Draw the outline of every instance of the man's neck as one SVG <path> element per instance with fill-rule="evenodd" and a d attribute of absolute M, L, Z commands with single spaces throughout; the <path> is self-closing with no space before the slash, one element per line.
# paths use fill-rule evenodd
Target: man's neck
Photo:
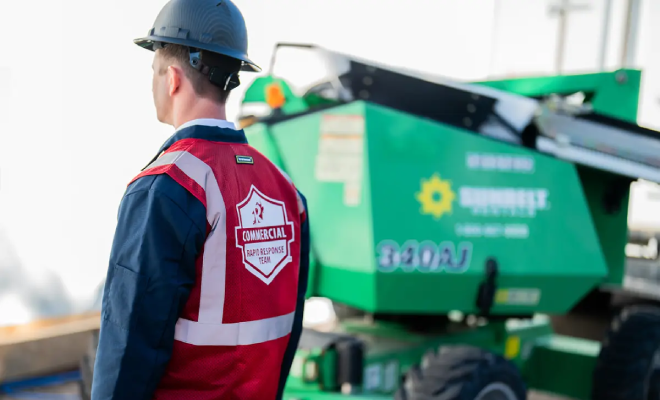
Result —
<path fill-rule="evenodd" d="M 217 103 L 204 99 L 199 99 L 194 106 L 184 110 L 181 113 L 175 114 L 173 121 L 174 128 L 177 129 L 182 125 L 190 121 L 201 119 L 209 119 L 226 120 L 226 112 L 225 105 L 218 105 Z"/>

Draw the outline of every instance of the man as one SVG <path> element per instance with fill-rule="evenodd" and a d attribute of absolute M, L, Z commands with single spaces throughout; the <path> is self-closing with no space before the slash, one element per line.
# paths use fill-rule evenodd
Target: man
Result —
<path fill-rule="evenodd" d="M 149 165 L 131 181 L 121 203 L 104 294 L 100 338 L 95 367 L 92 391 L 93 400 L 208 400 L 215 399 L 266 400 L 280 398 L 300 335 L 308 266 L 309 234 L 305 199 L 281 171 L 247 143 L 244 133 L 225 120 L 225 102 L 230 91 L 238 85 L 239 70 L 258 71 L 258 67 L 247 58 L 247 33 L 241 13 L 230 0 L 172 0 L 163 8 L 148 36 L 135 43 L 154 52 L 153 93 L 158 119 L 177 129 Z"/>

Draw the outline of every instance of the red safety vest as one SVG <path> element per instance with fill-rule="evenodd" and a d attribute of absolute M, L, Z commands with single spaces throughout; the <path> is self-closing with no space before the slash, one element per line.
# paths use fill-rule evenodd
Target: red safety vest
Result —
<path fill-rule="evenodd" d="M 154 397 L 158 400 L 271 400 L 276 396 L 283 358 L 291 333 L 297 297 L 300 255 L 301 222 L 305 217 L 302 202 L 290 179 L 265 157 L 249 145 L 193 139 L 184 139 L 175 143 L 134 180 L 146 175 L 167 174 L 191 193 L 206 207 L 207 235 L 203 250 L 196 261 L 197 279 L 185 308 L 176 325 L 173 354 Z"/>

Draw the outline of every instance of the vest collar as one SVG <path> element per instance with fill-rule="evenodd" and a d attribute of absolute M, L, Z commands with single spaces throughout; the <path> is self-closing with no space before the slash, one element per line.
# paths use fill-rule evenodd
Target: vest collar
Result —
<path fill-rule="evenodd" d="M 166 150 L 175 143 L 180 140 L 193 138 L 217 142 L 238 143 L 246 144 L 247 140 L 243 130 L 237 130 L 233 123 L 228 121 L 215 119 L 196 119 L 182 124 L 163 145 L 160 150 L 159 154 Z"/>
<path fill-rule="evenodd" d="M 175 132 L 175 133 L 182 130 L 196 125 L 201 126 L 209 126 L 229 129 L 236 130 L 234 123 L 225 120 L 213 119 L 196 119 L 187 122 L 181 125 Z"/>
<path fill-rule="evenodd" d="M 161 154 L 178 141 L 191 138 L 219 142 L 243 144 L 248 144 L 243 130 L 237 130 L 234 124 L 228 121 L 215 119 L 197 119 L 182 124 L 173 134 L 161 147 L 157 154 L 143 169 L 144 170 L 152 163 L 159 158 Z"/>

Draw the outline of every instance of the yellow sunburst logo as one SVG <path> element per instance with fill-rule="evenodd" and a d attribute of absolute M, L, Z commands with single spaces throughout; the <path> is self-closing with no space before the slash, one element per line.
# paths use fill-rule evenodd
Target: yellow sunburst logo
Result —
<path fill-rule="evenodd" d="M 456 196 L 451 187 L 451 182 L 447 180 L 442 180 L 437 173 L 427 180 L 422 178 L 421 185 L 421 191 L 416 194 L 416 199 L 421 203 L 422 207 L 420 212 L 423 214 L 430 214 L 436 219 L 440 219 L 444 214 L 452 212 L 452 204 Z"/>

